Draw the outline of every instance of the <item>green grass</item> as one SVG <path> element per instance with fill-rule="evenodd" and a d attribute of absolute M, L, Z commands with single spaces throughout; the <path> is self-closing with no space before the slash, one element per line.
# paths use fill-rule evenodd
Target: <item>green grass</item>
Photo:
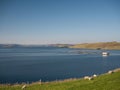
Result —
<path fill-rule="evenodd" d="M 90 80 L 85 80 L 81 78 L 82 79 L 71 80 L 67 80 L 55 82 L 42 83 L 41 86 L 39 83 L 27 84 L 27 86 L 24 90 L 120 90 L 120 72 L 114 72 L 116 73 L 108 74 L 104 74 L 97 77 L 92 80 L 88 81 Z M 23 85 L 21 84 L 19 85 L 0 85 L 0 90 L 22 90 L 21 88 Z"/>

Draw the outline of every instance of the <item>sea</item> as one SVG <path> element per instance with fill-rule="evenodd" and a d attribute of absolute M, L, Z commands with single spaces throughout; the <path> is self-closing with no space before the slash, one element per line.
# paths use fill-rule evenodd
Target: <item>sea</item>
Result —
<path fill-rule="evenodd" d="M 101 50 L 81 49 L 76 49 L 66 48 L 62 48 L 47 46 L 43 46 L 39 47 L 24 47 L 4 48 L 0 48 L 0 84 L 4 84 L 9 83 L 13 84 L 16 83 L 30 83 L 39 81 L 46 82 L 51 81 L 62 80 L 72 78 L 81 78 L 85 76 L 90 76 L 94 74 L 99 75 L 103 73 L 105 73 L 111 70 L 118 68 L 120 68 L 120 50 Z M 107 56 L 102 56 L 102 54 L 101 53 L 105 51 L 105 52 L 109 52 L 109 55 Z"/>

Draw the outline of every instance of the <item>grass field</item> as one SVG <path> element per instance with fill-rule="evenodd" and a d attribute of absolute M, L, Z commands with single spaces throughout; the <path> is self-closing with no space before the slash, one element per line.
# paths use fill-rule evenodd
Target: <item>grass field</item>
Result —
<path fill-rule="evenodd" d="M 43 83 L 41 84 L 38 82 L 30 84 L 26 84 L 26 88 L 23 89 L 24 90 L 120 90 L 120 70 L 119 72 L 115 72 L 111 74 L 106 74 L 108 73 L 100 75 L 92 80 L 85 80 L 82 78 L 78 79 L 74 79 L 70 80 L 72 79 L 61 81 L 56 81 L 58 82 L 52 81 L 54 82 Z M 19 84 L 15 85 L 0 85 L 0 90 L 22 90 L 22 87 L 25 84 Z"/>

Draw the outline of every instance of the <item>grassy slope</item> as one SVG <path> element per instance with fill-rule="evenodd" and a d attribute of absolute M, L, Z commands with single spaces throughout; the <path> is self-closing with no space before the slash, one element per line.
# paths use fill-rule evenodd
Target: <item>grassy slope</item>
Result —
<path fill-rule="evenodd" d="M 23 90 L 120 90 L 120 72 L 116 72 L 112 74 L 105 74 L 101 75 L 90 81 L 89 80 L 79 79 L 66 81 L 54 82 L 44 83 L 41 85 L 37 83 L 27 85 L 27 87 Z M 21 90 L 22 85 L 15 85 L 11 86 L 7 85 L 0 85 L 0 90 Z"/>
<path fill-rule="evenodd" d="M 82 48 L 95 49 L 101 48 L 102 49 L 119 49 L 120 51 L 120 42 L 102 42 L 98 43 L 91 43 L 77 44 L 69 47 L 72 48 Z"/>

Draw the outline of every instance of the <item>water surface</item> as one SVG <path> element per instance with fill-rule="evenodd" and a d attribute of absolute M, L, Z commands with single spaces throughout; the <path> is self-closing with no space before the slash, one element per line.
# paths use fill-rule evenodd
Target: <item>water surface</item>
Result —
<path fill-rule="evenodd" d="M 120 66 L 120 51 L 118 50 L 111 50 L 107 51 L 110 52 L 110 56 L 104 57 L 101 54 L 102 51 L 100 50 L 90 50 L 78 49 L 60 48 L 50 47 L 24 48 L 20 47 L 22 48 L 0 48 L 0 83 L 14 83 L 19 82 L 17 83 L 26 82 L 30 82 L 39 81 L 40 79 L 43 81 L 49 81 L 65 79 L 70 78 L 78 78 L 87 75 L 99 74 L 104 73 L 111 69 L 119 68 Z"/>

